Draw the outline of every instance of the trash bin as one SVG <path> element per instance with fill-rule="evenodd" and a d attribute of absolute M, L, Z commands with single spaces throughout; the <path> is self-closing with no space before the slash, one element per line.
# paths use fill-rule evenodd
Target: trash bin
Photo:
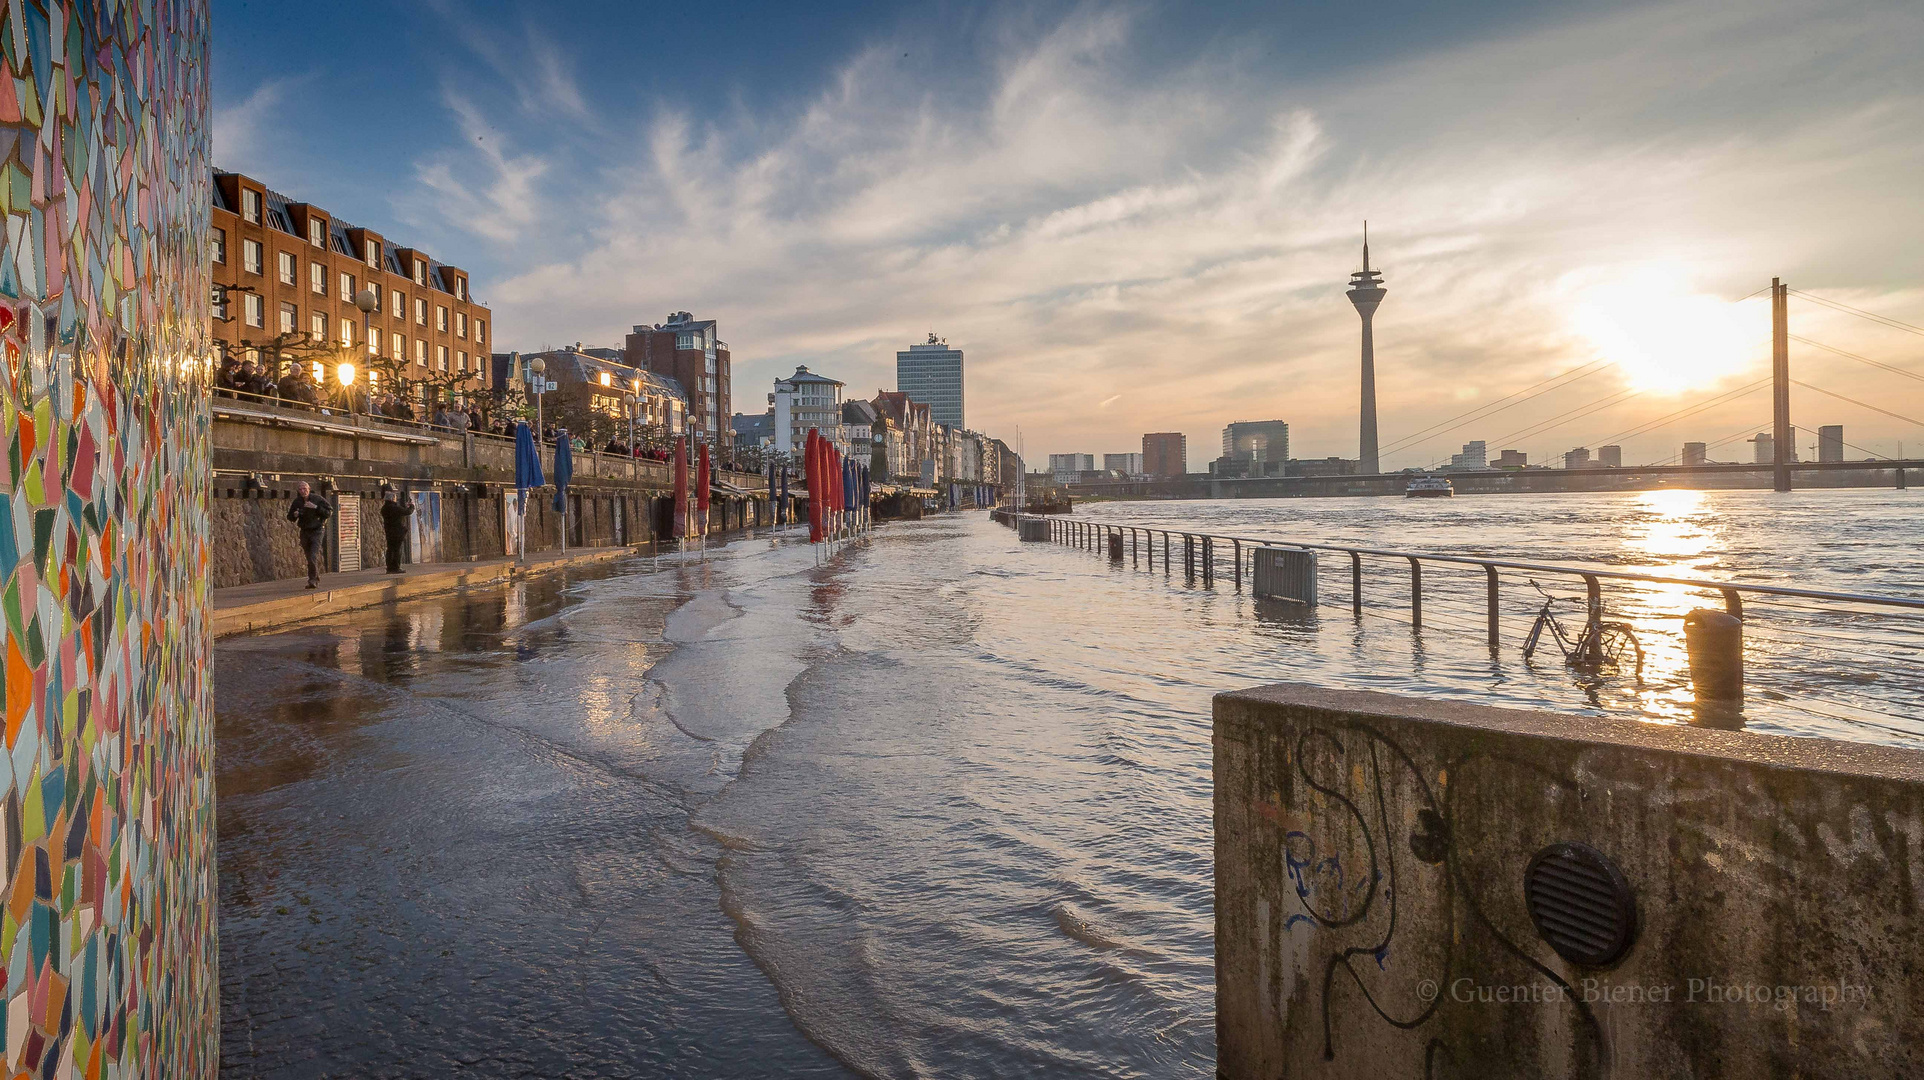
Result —
<path fill-rule="evenodd" d="M 1685 617 L 1684 630 L 1692 683 L 1697 699 L 1701 701 L 1730 702 L 1740 701 L 1743 696 L 1743 646 L 1742 619 L 1723 611 L 1700 608 L 1691 610 Z"/>

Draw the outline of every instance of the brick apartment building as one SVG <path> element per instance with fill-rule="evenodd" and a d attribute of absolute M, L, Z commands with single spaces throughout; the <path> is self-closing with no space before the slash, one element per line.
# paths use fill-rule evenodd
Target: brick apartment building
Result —
<path fill-rule="evenodd" d="M 466 272 L 437 262 L 420 250 L 394 244 L 378 233 L 351 224 L 312 204 L 294 202 L 244 174 L 214 173 L 210 231 L 213 279 L 222 300 L 214 305 L 212 328 L 218 349 L 246 359 L 279 338 L 305 334 L 310 342 L 330 344 L 365 370 L 365 356 L 375 351 L 405 363 L 411 373 L 449 375 L 457 395 L 489 386 L 490 309 L 472 300 Z M 358 292 L 375 288 L 379 307 L 368 317 L 355 304 Z"/>
<path fill-rule="evenodd" d="M 1186 474 L 1186 437 L 1181 433 L 1149 433 L 1142 436 L 1143 469 L 1146 474 L 1153 477 L 1180 477 Z"/>
<path fill-rule="evenodd" d="M 688 311 L 673 312 L 664 324 L 636 325 L 625 341 L 625 363 L 677 380 L 688 399 L 688 423 L 698 436 L 718 446 L 733 445 L 730 352 L 727 343 L 718 339 L 716 320 L 695 320 Z"/>

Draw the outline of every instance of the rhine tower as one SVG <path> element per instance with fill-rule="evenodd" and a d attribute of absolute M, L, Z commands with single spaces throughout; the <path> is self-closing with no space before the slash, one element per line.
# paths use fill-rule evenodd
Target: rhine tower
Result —
<path fill-rule="evenodd" d="M 1370 268 L 1367 225 L 1365 221 L 1363 245 L 1363 270 L 1351 275 L 1351 285 L 1347 295 L 1362 319 L 1361 362 L 1361 396 L 1359 457 L 1357 470 L 1360 475 L 1373 475 L 1380 473 L 1377 424 L 1373 349 L 1373 315 L 1386 293 L 1380 274 Z"/>

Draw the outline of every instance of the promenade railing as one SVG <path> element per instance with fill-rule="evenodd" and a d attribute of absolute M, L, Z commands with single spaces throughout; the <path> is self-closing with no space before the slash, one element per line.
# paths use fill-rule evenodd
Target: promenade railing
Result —
<path fill-rule="evenodd" d="M 1506 642 L 1506 627 L 1541 610 L 1545 588 L 1582 586 L 1580 625 L 1595 630 L 1607 619 L 1626 618 L 1648 646 L 1667 647 L 1681 664 L 1685 651 L 1682 620 L 1693 605 L 1716 606 L 1741 620 L 1745 648 L 1769 650 L 1773 670 L 1754 671 L 1757 691 L 1786 708 L 1912 740 L 1924 737 L 1924 710 L 1901 712 L 1907 706 L 1924 706 L 1924 597 L 1850 592 L 1679 576 L 1589 565 L 1406 550 L 1236 534 L 1210 533 L 1157 524 L 1110 523 L 1065 517 L 998 512 L 998 520 L 1014 528 L 1023 520 L 1045 522 L 1049 540 L 1139 569 L 1181 575 L 1186 583 L 1214 589 L 1226 582 L 1238 593 L 1254 578 L 1254 561 L 1264 548 L 1334 555 L 1349 573 L 1317 577 L 1316 595 L 1300 599 L 1321 608 L 1347 606 L 1355 619 L 1392 619 L 1419 631 L 1428 626 L 1482 639 L 1494 658 Z M 1854 694 L 1852 688 L 1872 688 L 1876 693 Z M 1521 649 L 1521 633 L 1507 643 Z"/>

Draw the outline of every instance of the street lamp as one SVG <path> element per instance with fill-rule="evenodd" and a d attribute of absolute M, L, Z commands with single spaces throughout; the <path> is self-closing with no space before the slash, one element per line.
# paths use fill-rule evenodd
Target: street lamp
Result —
<path fill-rule="evenodd" d="M 546 364 L 545 359 L 537 355 L 531 359 L 528 365 L 528 370 L 536 377 L 532 380 L 536 387 L 537 412 L 536 438 L 540 439 L 543 427 L 542 416 L 542 395 L 545 390 L 545 376 Z"/>
<path fill-rule="evenodd" d="M 357 374 L 355 365 L 349 361 L 343 360 L 337 365 L 336 376 L 346 399 L 348 416 L 352 417 L 354 413 L 352 394 L 352 388 Z"/>

